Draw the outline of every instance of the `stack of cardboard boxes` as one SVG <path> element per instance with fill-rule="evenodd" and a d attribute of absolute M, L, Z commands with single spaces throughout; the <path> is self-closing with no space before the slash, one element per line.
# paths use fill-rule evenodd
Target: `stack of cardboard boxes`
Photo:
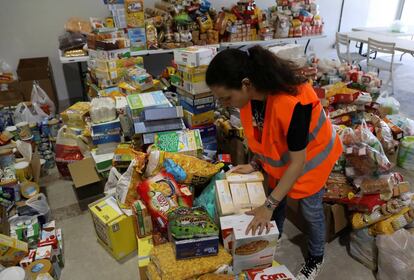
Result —
<path fill-rule="evenodd" d="M 177 72 L 172 77 L 171 81 L 173 85 L 177 87 L 177 91 L 180 105 L 184 108 L 184 117 L 187 127 L 194 129 L 199 129 L 203 143 L 204 149 L 206 153 L 217 150 L 216 132 L 216 128 L 214 124 L 215 116 L 215 103 L 214 98 L 209 88 L 206 83 L 205 78 L 208 64 L 214 56 L 216 52 L 216 48 L 198 47 L 190 47 L 190 48 L 174 51 L 174 59 L 177 66 Z"/>
<path fill-rule="evenodd" d="M 228 173 L 225 180 L 220 180 L 216 181 L 216 198 L 217 212 L 219 216 L 222 234 L 224 248 L 232 254 L 233 258 L 233 272 L 238 273 L 246 270 L 267 267 L 271 267 L 273 260 L 273 256 L 276 248 L 279 232 L 274 221 L 271 222 L 273 226 L 269 233 L 264 233 L 261 235 L 246 234 L 246 228 L 253 218 L 253 216 L 246 215 L 245 212 L 261 205 L 265 202 L 266 196 L 263 184 L 264 176 L 259 172 L 245 175 Z"/>

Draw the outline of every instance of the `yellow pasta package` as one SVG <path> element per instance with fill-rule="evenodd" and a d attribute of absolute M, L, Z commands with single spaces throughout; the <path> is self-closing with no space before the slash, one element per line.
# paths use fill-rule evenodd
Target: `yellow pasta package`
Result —
<path fill-rule="evenodd" d="M 369 234 L 375 236 L 375 235 L 384 234 L 392 234 L 396 231 L 402 228 L 414 220 L 414 213 L 413 209 L 409 207 L 406 207 L 398 213 L 388 218 L 373 225 L 369 228 Z"/>
<path fill-rule="evenodd" d="M 148 162 L 145 175 L 147 177 L 153 176 L 163 169 L 167 169 L 167 172 L 172 173 L 178 183 L 190 185 L 202 185 L 208 183 L 211 178 L 223 167 L 223 163 L 214 164 L 201 160 L 195 157 L 186 155 L 179 153 L 172 153 L 161 151 L 151 151 L 148 157 Z"/>
<path fill-rule="evenodd" d="M 232 257 L 221 245 L 219 248 L 219 252 L 217 256 L 199 258 L 182 260 L 176 260 L 174 251 L 171 243 L 166 243 L 155 247 L 154 247 L 150 255 L 152 263 L 153 263 L 160 278 L 164 280 L 179 280 L 190 279 L 208 273 L 216 271 L 220 267 L 224 265 L 229 265 L 232 261 Z"/>
<path fill-rule="evenodd" d="M 127 23 L 128 28 L 143 27 L 145 27 L 144 6 L 144 1 L 142 0 L 125 0 L 126 21 Z"/>

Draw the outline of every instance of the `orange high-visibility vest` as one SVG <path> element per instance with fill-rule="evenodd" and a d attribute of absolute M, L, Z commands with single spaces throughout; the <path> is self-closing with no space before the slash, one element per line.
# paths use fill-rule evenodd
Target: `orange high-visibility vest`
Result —
<path fill-rule="evenodd" d="M 241 120 L 248 143 L 250 149 L 257 157 L 261 161 L 263 169 L 274 179 L 279 180 L 285 172 L 289 165 L 289 157 L 287 140 L 287 136 L 290 123 L 295 106 L 299 102 L 303 105 L 312 104 L 312 109 L 311 120 L 309 130 L 309 142 L 306 149 L 306 163 L 302 174 L 298 179 L 288 194 L 291 198 L 298 199 L 304 198 L 313 195 L 322 189 L 332 169 L 342 152 L 342 146 L 339 138 L 329 119 L 325 115 L 323 108 L 318 97 L 310 84 L 306 83 L 297 87 L 298 93 L 296 96 L 285 93 L 278 93 L 274 95 L 268 95 L 267 100 L 264 125 L 262 132 L 261 142 L 257 141 L 254 134 L 252 111 L 250 102 L 241 109 Z M 271 185 L 272 189 L 276 186 Z"/>

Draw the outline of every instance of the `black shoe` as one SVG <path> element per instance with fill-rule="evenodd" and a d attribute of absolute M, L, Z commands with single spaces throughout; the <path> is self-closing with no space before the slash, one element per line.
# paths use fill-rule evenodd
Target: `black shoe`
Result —
<path fill-rule="evenodd" d="M 308 257 L 303 265 L 299 273 L 297 274 L 296 279 L 299 280 L 311 280 L 316 279 L 322 268 L 323 262 L 323 256 L 319 257 Z"/>

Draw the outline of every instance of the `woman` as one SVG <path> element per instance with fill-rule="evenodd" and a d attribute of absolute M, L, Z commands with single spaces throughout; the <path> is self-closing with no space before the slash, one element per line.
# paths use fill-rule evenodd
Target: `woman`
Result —
<path fill-rule="evenodd" d="M 296 73 L 294 66 L 291 62 L 278 58 L 269 51 L 259 46 L 254 46 L 246 52 L 235 49 L 228 49 L 218 53 L 209 65 L 206 75 L 206 81 L 217 99 L 222 105 L 240 108 L 240 115 L 249 148 L 254 154 L 254 159 L 250 164 L 237 166 L 232 172 L 249 173 L 262 168 L 269 176 L 269 186 L 272 190 L 264 205 L 246 213 L 255 216 L 246 231 L 261 234 L 265 228 L 269 230 L 271 218 L 275 220 L 281 234 L 285 218 L 286 196 L 299 200 L 302 213 L 308 224 L 308 256 L 296 279 L 315 279 L 320 270 L 323 260 L 325 237 L 325 227 L 322 200 L 325 183 L 335 163 L 342 153 L 342 146 L 329 120 L 325 116 L 321 103 L 310 84 Z"/>

